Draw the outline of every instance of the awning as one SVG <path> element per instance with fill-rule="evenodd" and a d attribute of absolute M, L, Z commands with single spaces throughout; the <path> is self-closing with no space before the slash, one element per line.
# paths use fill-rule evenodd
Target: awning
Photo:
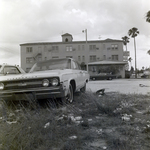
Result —
<path fill-rule="evenodd" d="M 123 61 L 122 62 L 118 61 L 117 61 L 98 61 L 96 62 L 92 62 L 87 64 L 90 65 L 124 65 L 128 63 Z"/>

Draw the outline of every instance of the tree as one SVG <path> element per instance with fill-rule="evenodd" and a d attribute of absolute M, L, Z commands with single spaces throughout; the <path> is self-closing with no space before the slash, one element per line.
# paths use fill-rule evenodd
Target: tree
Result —
<path fill-rule="evenodd" d="M 131 63 L 132 59 L 133 58 L 129 57 L 128 60 L 130 63 L 131 68 L 132 66 L 132 61 Z"/>
<path fill-rule="evenodd" d="M 127 43 L 129 43 L 129 38 L 127 36 L 123 36 L 125 37 L 122 37 L 123 41 L 123 43 L 126 47 L 126 52 L 127 50 Z"/>
<path fill-rule="evenodd" d="M 146 22 L 149 22 L 150 24 L 150 12 L 149 10 L 146 14 Z"/>
<path fill-rule="evenodd" d="M 147 52 L 150 56 L 150 50 L 149 50 Z"/>
<path fill-rule="evenodd" d="M 135 56 L 135 78 L 137 78 L 137 74 L 136 70 L 137 68 L 136 55 L 136 43 L 135 38 L 139 33 L 138 29 L 134 27 L 128 31 L 128 35 L 132 37 L 133 39 L 134 37 L 134 42 Z"/>

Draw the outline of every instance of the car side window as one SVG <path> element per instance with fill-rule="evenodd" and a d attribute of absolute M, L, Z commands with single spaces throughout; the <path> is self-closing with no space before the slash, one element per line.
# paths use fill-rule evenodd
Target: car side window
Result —
<path fill-rule="evenodd" d="M 5 75 L 6 74 L 20 74 L 20 72 L 16 67 L 10 66 L 5 66 L 3 71 Z"/>

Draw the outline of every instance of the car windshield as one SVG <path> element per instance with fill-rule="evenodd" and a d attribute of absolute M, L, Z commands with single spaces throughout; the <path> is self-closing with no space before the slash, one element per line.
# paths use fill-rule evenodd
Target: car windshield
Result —
<path fill-rule="evenodd" d="M 68 59 L 52 59 L 54 60 L 49 60 L 41 62 L 36 63 L 31 69 L 30 72 L 43 71 L 50 70 L 65 69 L 69 69 L 70 67 L 70 63 Z"/>

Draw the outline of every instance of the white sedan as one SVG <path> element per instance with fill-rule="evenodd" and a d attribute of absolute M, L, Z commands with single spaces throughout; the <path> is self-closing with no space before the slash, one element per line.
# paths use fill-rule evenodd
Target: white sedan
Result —
<path fill-rule="evenodd" d="M 0 76 L 11 75 L 15 75 L 24 74 L 25 72 L 21 67 L 17 66 L 9 65 L 5 64 L 1 64 L 3 65 L 0 65 Z"/>
<path fill-rule="evenodd" d="M 5 100 L 26 100 L 24 99 L 31 100 L 41 99 L 58 98 L 62 98 L 63 100 L 67 100 L 68 102 L 72 102 L 73 100 L 74 92 L 78 91 L 79 90 L 83 92 L 86 90 L 86 84 L 89 80 L 89 75 L 87 71 L 81 69 L 80 65 L 74 60 L 70 58 L 65 58 L 67 59 L 54 59 L 45 61 L 37 62 L 31 69 L 29 73 L 19 75 L 11 76 L 4 76 L 0 78 L 0 98 L 2 98 Z"/>

